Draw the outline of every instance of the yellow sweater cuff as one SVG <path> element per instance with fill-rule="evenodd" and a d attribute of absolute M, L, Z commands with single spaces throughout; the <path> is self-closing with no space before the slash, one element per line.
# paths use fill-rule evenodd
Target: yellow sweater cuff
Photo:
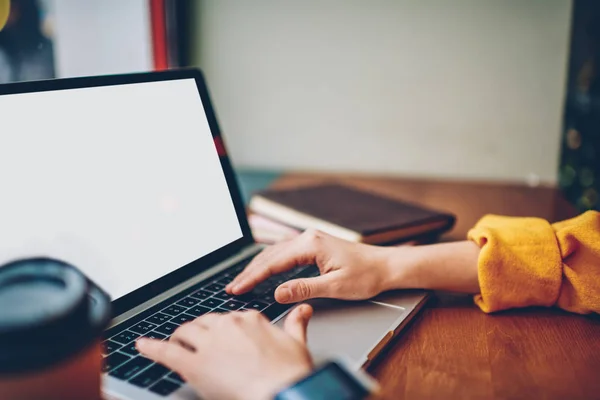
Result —
<path fill-rule="evenodd" d="M 546 220 L 535 218 L 519 218 L 488 215 L 481 219 L 468 233 L 468 238 L 476 243 L 481 249 L 478 264 L 478 275 L 481 293 L 475 296 L 475 302 L 486 313 L 512 308 L 538 305 L 543 306 L 551 306 L 557 301 L 560 290 L 562 274 L 562 260 L 554 230 Z"/>

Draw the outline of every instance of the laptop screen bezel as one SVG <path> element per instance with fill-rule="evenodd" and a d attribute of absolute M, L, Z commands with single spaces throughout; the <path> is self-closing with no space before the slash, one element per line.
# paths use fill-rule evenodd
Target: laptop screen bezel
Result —
<path fill-rule="evenodd" d="M 255 243 L 249 227 L 245 208 L 234 171 L 230 162 L 202 72 L 197 69 L 183 69 L 166 71 L 115 75 L 60 79 L 14 83 L 0 85 L 0 96 L 29 93 L 121 85 L 152 82 L 188 79 L 194 79 L 213 138 L 215 149 L 218 153 L 234 207 L 243 235 L 242 237 L 212 252 L 176 269 L 172 272 L 145 285 L 117 299 L 112 301 L 112 312 L 113 318 L 153 298 L 167 290 L 205 271 L 230 257 L 244 248 Z M 134 266 L 131 268 L 143 268 L 143 266 Z"/>

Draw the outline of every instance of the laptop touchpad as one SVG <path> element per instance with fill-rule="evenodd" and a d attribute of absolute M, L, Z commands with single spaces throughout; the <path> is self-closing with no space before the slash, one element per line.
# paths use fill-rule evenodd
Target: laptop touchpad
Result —
<path fill-rule="evenodd" d="M 315 311 L 308 328 L 308 346 L 316 363 L 338 356 L 342 356 L 358 366 L 364 362 L 367 355 L 388 331 L 392 330 L 398 325 L 397 320 L 407 312 L 402 308 L 382 305 L 366 301 L 352 302 L 326 299 L 309 300 Z M 281 327 L 285 318 L 275 324 Z"/>

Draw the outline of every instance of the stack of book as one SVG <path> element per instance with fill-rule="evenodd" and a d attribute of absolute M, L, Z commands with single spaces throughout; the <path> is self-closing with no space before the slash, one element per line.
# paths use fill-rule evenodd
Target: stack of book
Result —
<path fill-rule="evenodd" d="M 278 189 L 267 190 L 254 194 L 249 203 L 249 222 L 256 241 L 266 243 L 274 243 L 294 238 L 307 228 L 316 229 L 350 241 L 382 245 L 391 245 L 414 241 L 431 241 L 452 228 L 456 220 L 452 214 L 432 209 L 335 183 L 289 189 Z"/>

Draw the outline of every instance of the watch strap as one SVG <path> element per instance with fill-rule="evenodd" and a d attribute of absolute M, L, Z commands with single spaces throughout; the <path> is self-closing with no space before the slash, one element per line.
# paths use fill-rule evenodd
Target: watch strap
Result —
<path fill-rule="evenodd" d="M 291 386 L 281 391 L 275 396 L 275 400 L 325 400 L 329 399 L 348 400 L 360 400 L 365 399 L 377 391 L 377 386 L 375 382 L 362 371 L 354 371 L 341 361 L 331 361 L 315 369 L 312 373 Z"/>

